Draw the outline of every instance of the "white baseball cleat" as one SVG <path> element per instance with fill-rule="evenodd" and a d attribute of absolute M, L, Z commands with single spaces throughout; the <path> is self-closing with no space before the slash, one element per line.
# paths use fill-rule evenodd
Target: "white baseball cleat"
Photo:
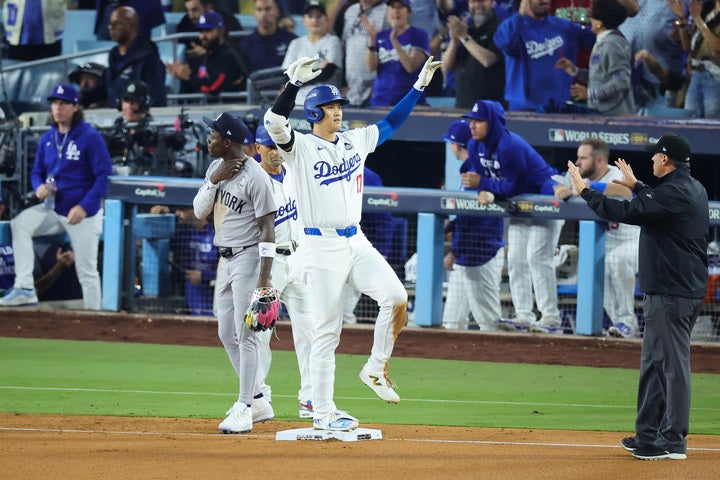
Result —
<path fill-rule="evenodd" d="M 369 371 L 367 363 L 361 371 L 359 375 L 360 380 L 374 391 L 379 398 L 390 403 L 399 403 L 400 398 L 393 388 L 395 386 L 394 382 L 390 379 L 386 372 L 374 373 Z"/>
<path fill-rule="evenodd" d="M 271 404 L 263 397 L 252 400 L 252 423 L 264 422 L 270 420 L 274 420 L 274 411 Z"/>
<path fill-rule="evenodd" d="M 238 433 L 243 433 L 252 431 L 252 425 L 253 421 L 252 408 L 240 402 L 235 402 L 231 408 L 226 413 L 227 417 L 219 424 L 219 430 L 223 433 L 227 434 Z"/>
<path fill-rule="evenodd" d="M 358 427 L 359 423 L 357 419 L 346 412 L 338 410 L 322 417 L 317 417 L 313 418 L 313 428 L 317 430 L 344 431 L 352 430 Z"/>
<path fill-rule="evenodd" d="M 4 297 L 0 298 L 0 306 L 23 306 L 38 305 L 38 298 L 35 289 L 22 289 L 12 288 Z"/>
<path fill-rule="evenodd" d="M 301 401 L 299 405 L 299 418 L 313 418 L 314 411 L 311 399 L 306 401 L 304 402 Z"/>

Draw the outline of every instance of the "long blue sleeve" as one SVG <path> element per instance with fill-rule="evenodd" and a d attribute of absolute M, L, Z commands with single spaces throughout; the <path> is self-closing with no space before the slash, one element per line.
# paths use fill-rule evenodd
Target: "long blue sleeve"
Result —
<path fill-rule="evenodd" d="M 378 145 L 380 145 L 390 138 L 410 116 L 410 114 L 422 95 L 421 91 L 411 88 L 402 100 L 396 104 L 394 108 L 390 110 L 386 116 L 376 124 L 379 131 Z"/>

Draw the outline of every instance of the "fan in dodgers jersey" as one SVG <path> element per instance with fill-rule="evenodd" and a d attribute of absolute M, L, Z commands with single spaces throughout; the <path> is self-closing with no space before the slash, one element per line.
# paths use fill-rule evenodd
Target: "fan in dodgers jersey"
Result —
<path fill-rule="evenodd" d="M 314 406 L 313 425 L 315 429 L 345 431 L 358 427 L 358 420 L 345 411 L 338 410 L 334 402 L 335 350 L 338 345 L 342 324 L 341 292 L 346 282 L 378 302 L 379 312 L 375 325 L 374 341 L 370 357 L 360 373 L 360 379 L 382 399 L 391 403 L 398 403 L 400 399 L 388 374 L 388 363 L 396 338 L 407 321 L 407 293 L 390 265 L 365 237 L 359 226 L 362 208 L 363 170 L 366 157 L 391 136 L 408 117 L 441 63 L 429 58 L 422 68 L 414 85 L 402 100 L 379 123 L 340 133 L 344 106 L 348 102 L 333 85 L 319 85 L 309 92 L 304 103 L 305 118 L 312 124 L 312 134 L 301 134 L 291 129 L 288 119 L 300 86 L 311 81 L 322 72 L 312 68 L 317 59 L 304 57 L 291 64 L 286 73 L 290 80 L 273 107 L 265 113 L 264 124 L 290 168 L 288 179 L 297 195 L 299 217 L 305 231 L 299 249 L 304 276 L 312 295 L 317 314 L 310 355 L 310 367 Z"/>
<path fill-rule="evenodd" d="M 216 159 L 208 167 L 204 181 L 193 200 L 194 214 L 201 220 L 212 212 L 216 232 L 214 242 L 221 257 L 218 266 L 215 295 L 219 337 L 239 378 L 239 398 L 228 411 L 227 416 L 218 426 L 222 433 L 241 433 L 251 431 L 253 422 L 271 420 L 274 416 L 273 408 L 261 392 L 258 365 L 259 334 L 246 323 L 246 312 L 258 290 L 272 287 L 270 280 L 275 251 L 274 218 L 276 207 L 271 180 L 258 163 L 244 153 L 243 142 L 250 132 L 239 117 L 226 112 L 221 114 L 214 120 L 207 117 L 202 119 L 210 129 L 208 140 L 208 152 Z"/>

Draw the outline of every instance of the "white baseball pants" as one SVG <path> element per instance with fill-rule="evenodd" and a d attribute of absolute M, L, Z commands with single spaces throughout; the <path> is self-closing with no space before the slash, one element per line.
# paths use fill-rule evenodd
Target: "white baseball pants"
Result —
<path fill-rule="evenodd" d="M 308 288 L 298 275 L 297 267 L 295 266 L 297 255 L 294 254 L 290 256 L 276 255 L 273 262 L 272 273 L 272 284 L 280 293 L 280 299 L 286 305 L 290 318 L 294 344 L 300 376 L 300 388 L 298 394 L 298 401 L 314 400 L 313 396 L 310 371 L 310 359 L 311 343 L 315 320 L 315 313 L 311 295 Z M 259 352 L 257 382 L 261 385 L 260 389 L 262 390 L 271 367 L 272 355 L 270 347 L 271 331 L 258 333 L 261 339 Z"/>
<path fill-rule="evenodd" d="M 512 218 L 509 223 L 508 232 L 508 270 L 510 291 L 517 321 L 524 323 L 533 323 L 537 320 L 533 310 L 533 292 L 538 309 L 541 313 L 540 323 L 547 325 L 561 326 L 561 319 L 558 307 L 556 270 L 552 260 L 564 221 L 527 218 Z"/>
<path fill-rule="evenodd" d="M 12 244 L 14 253 L 16 278 L 14 284 L 14 288 L 33 289 L 34 285 L 33 271 L 34 263 L 33 236 L 53 235 L 67 232 L 74 252 L 77 276 L 82 289 L 84 309 L 99 310 L 101 306 L 101 286 L 100 277 L 97 267 L 99 240 L 103 226 L 103 209 L 99 210 L 94 216 L 83 219 L 80 223 L 73 225 L 69 224 L 66 217 L 39 204 L 21 211 L 11 222 Z"/>
<path fill-rule="evenodd" d="M 443 326 L 447 329 L 466 329 L 468 325 L 468 314 L 472 312 L 474 318 L 482 331 L 488 331 L 495 330 L 494 322 L 501 317 L 500 286 L 502 278 L 502 270 L 504 262 L 504 249 L 500 248 L 495 256 L 483 265 L 473 266 L 454 265 L 449 274 L 447 293 L 443 315 Z"/>
<path fill-rule="evenodd" d="M 624 323 L 637 332 L 639 328 L 635 308 L 634 296 L 636 281 L 636 274 L 638 270 L 638 240 L 619 245 L 606 249 L 605 258 L 604 293 L 604 308 L 613 324 Z"/>
<path fill-rule="evenodd" d="M 349 238 L 327 235 L 319 236 L 305 235 L 297 254 L 302 257 L 305 279 L 312 295 L 317 316 L 315 333 L 312 340 L 310 359 L 315 416 L 325 416 L 337 409 L 334 400 L 335 358 L 334 354 L 339 342 L 342 325 L 342 290 L 346 282 L 379 303 L 379 313 L 375 323 L 373 347 L 367 365 L 371 372 L 383 373 L 392 353 L 396 337 L 407 321 L 407 293 L 393 270 L 384 258 L 360 231 L 354 236 Z"/>

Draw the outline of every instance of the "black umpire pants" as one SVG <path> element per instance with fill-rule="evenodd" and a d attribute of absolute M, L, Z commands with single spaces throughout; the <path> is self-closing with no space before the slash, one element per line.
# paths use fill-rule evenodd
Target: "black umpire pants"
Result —
<path fill-rule="evenodd" d="M 689 426 L 691 387 L 690 364 L 690 336 L 698 315 L 703 299 L 691 299 L 666 295 L 645 295 L 644 302 L 645 327 L 643 339 L 637 407 L 636 432 L 637 442 L 641 445 L 653 444 L 660 449 L 678 453 L 686 453 L 686 437 Z"/>

